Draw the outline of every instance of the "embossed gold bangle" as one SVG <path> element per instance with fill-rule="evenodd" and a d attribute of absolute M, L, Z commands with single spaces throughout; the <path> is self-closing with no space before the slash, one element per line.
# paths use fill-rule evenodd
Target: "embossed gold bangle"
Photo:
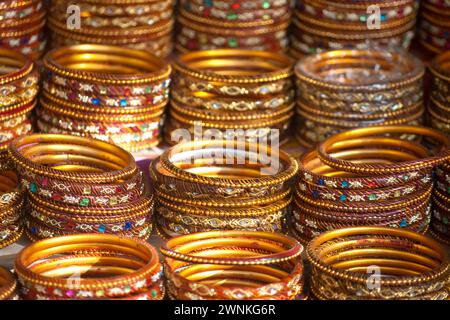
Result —
<path fill-rule="evenodd" d="M 11 144 L 9 150 L 11 158 L 18 166 L 22 170 L 29 170 L 39 174 L 44 174 L 57 179 L 70 179 L 77 182 L 85 182 L 87 178 L 92 179 L 91 182 L 113 182 L 131 175 L 137 171 L 137 167 L 134 158 L 127 152 L 120 148 L 98 140 L 83 138 L 74 136 L 43 134 L 36 134 L 16 139 Z M 33 147 L 40 147 L 44 152 L 45 146 L 56 146 L 60 145 L 64 146 L 64 143 L 66 148 L 79 144 L 71 150 L 78 150 L 86 154 L 96 152 L 97 159 L 112 160 L 123 167 L 120 170 L 100 173 L 93 172 L 89 173 L 65 172 L 34 163 L 32 159 L 27 158 L 23 153 Z M 84 146 L 93 148 L 95 149 L 82 151 Z M 67 159 L 70 159 L 70 155 L 67 155 Z"/>
<path fill-rule="evenodd" d="M 15 269 L 21 282 L 27 285 L 22 288 L 22 294 L 27 299 L 38 299 L 44 297 L 48 299 L 100 299 L 123 298 L 131 294 L 140 293 L 152 290 L 152 297 L 161 299 L 165 293 L 162 287 L 162 270 L 156 250 L 146 242 L 135 239 L 128 239 L 110 235 L 87 234 L 59 237 L 40 241 L 28 246 L 17 255 L 15 263 Z M 75 270 L 80 272 L 82 276 L 76 289 L 68 285 L 67 279 Z M 41 285 L 49 289 L 44 292 L 39 289 Z M 94 263 L 96 271 L 90 270 Z M 60 256 L 61 252 L 67 255 Z"/>
<path fill-rule="evenodd" d="M 450 272 L 450 267 L 448 254 L 443 247 L 433 240 L 424 236 L 411 231 L 390 228 L 370 227 L 361 227 L 335 230 L 324 233 L 310 242 L 306 251 L 307 257 L 312 265 L 312 289 L 313 295 L 320 294 L 319 298 L 332 299 L 447 299 L 449 294 L 448 289 L 448 279 Z M 378 290 L 371 290 L 367 286 L 367 271 L 373 265 L 377 266 L 381 276 L 379 280 L 380 286 Z M 346 292 L 340 288 L 347 288 Z"/>
<path fill-rule="evenodd" d="M 275 81 L 287 78 L 292 75 L 292 63 L 287 56 L 280 54 L 250 50 L 221 49 L 223 50 L 210 50 L 194 52 L 185 54 L 178 58 L 172 67 L 177 71 L 192 77 L 214 82 L 215 81 L 226 83 L 237 83 L 246 84 L 271 81 Z M 233 62 L 231 61 L 239 61 L 239 65 L 245 66 L 247 62 L 248 66 L 252 65 L 252 61 L 263 61 L 268 65 L 272 65 L 271 69 L 266 72 L 245 75 L 240 78 L 238 77 L 225 74 L 215 73 L 207 70 L 200 72 L 192 69 L 198 64 L 209 67 L 214 66 L 218 68 Z"/>
<path fill-rule="evenodd" d="M 422 127 L 408 126 L 382 126 L 380 127 L 373 127 L 357 129 L 338 134 L 330 138 L 320 145 L 318 149 L 318 153 L 320 158 L 324 163 L 339 169 L 352 172 L 369 174 L 378 172 L 391 173 L 402 172 L 412 170 L 418 170 L 432 167 L 450 159 L 449 139 L 441 133 L 432 129 Z M 340 150 L 345 149 L 345 143 L 357 139 L 386 133 L 395 134 L 414 134 L 423 136 L 434 140 L 437 145 L 435 152 L 427 157 L 422 159 L 407 161 L 401 163 L 387 164 L 382 164 L 356 165 L 352 162 L 340 159 L 336 159 L 327 154 L 331 150 Z M 379 138 L 380 142 L 383 139 Z"/>

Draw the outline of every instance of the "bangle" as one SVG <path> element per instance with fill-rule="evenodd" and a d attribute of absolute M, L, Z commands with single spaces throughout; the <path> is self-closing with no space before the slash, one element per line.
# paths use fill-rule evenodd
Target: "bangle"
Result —
<path fill-rule="evenodd" d="M 111 182 L 121 179 L 134 174 L 137 170 L 136 164 L 131 154 L 120 148 L 107 143 L 96 140 L 63 135 L 56 135 L 37 134 L 20 138 L 12 142 L 9 149 L 11 158 L 15 161 L 18 166 L 20 171 L 28 170 L 37 174 L 43 174 L 55 179 L 70 179 L 77 182 L 83 182 L 87 179 L 94 183 Z M 96 153 L 97 158 L 92 159 L 104 159 L 108 161 L 115 161 L 117 165 L 122 167 L 121 169 L 98 173 L 90 172 L 92 173 L 64 172 L 39 164 L 33 162 L 32 158 L 22 155 L 32 148 L 39 147 L 43 152 L 46 148 L 52 148 L 52 144 L 56 148 L 59 144 L 68 151 L 70 145 L 81 151 L 81 154 L 91 154 Z M 68 155 L 67 159 L 71 159 Z"/>
<path fill-rule="evenodd" d="M 38 125 L 43 132 L 62 133 L 72 133 L 79 136 L 93 137 L 106 141 L 115 143 L 129 151 L 135 151 L 148 148 L 159 143 L 160 139 L 159 135 L 165 106 L 168 102 L 168 88 L 170 81 L 171 68 L 169 64 L 145 51 L 100 45 L 79 45 L 52 50 L 44 57 L 44 66 L 46 70 L 46 80 L 44 84 L 44 94 L 40 102 Z M 91 130 L 107 126 L 111 128 L 117 124 L 123 133 L 113 132 L 93 132 Z M 152 122 L 152 127 L 156 126 L 152 131 L 138 132 L 129 129 L 143 124 L 145 126 Z M 69 126 L 68 122 L 77 124 L 77 130 L 68 130 L 61 126 Z M 56 116 L 57 120 L 48 121 L 48 114 Z M 90 123 L 89 126 L 78 125 L 81 123 Z M 108 73 L 103 72 L 104 67 L 108 67 Z"/>
<path fill-rule="evenodd" d="M 156 212 L 158 212 L 157 223 L 157 228 L 171 230 L 179 233 L 184 227 L 178 223 L 174 224 L 165 212 L 170 211 L 175 214 L 182 213 L 180 217 L 186 224 L 191 224 L 185 221 L 204 220 L 201 224 L 207 229 L 227 229 L 236 227 L 254 230 L 252 224 L 260 225 L 255 230 L 283 230 L 283 213 L 290 201 L 291 187 L 291 178 L 295 175 L 298 166 L 295 160 L 284 152 L 276 152 L 277 160 L 270 169 L 261 160 L 261 153 L 265 152 L 268 156 L 275 155 L 273 149 L 258 144 L 242 143 L 231 141 L 199 141 L 179 144 L 169 149 L 151 163 L 149 169 L 151 178 L 154 182 L 157 199 Z M 213 158 L 208 153 L 213 151 L 216 156 L 220 150 L 227 159 L 244 160 L 244 166 L 228 165 L 219 161 L 225 159 Z M 217 221 L 217 217 L 209 218 L 213 214 L 235 219 L 224 224 Z M 192 156 L 203 161 L 190 163 Z M 188 229 L 203 230 L 201 226 L 195 227 L 190 225 Z M 269 220 L 273 222 L 265 226 L 263 222 Z M 274 218 L 274 211 L 278 212 Z"/>
<path fill-rule="evenodd" d="M 28 246 L 17 255 L 15 263 L 15 270 L 23 286 L 22 293 L 25 299 L 37 299 L 41 298 L 54 299 L 96 299 L 125 298 L 131 295 L 156 290 L 152 293 L 156 299 L 163 297 L 157 292 L 161 290 L 162 281 L 161 277 L 162 271 L 156 250 L 151 246 L 143 241 L 135 239 L 128 239 L 110 235 L 87 234 L 89 235 L 74 235 L 42 240 Z M 80 275 L 75 285 L 67 279 L 75 273 Z M 90 275 L 86 278 L 83 274 Z M 95 264 L 95 270 L 91 269 Z"/>
<path fill-rule="evenodd" d="M 444 248 L 435 241 L 424 236 L 411 231 L 390 228 L 372 227 L 360 227 L 335 230 L 324 233 L 309 243 L 306 252 L 307 257 L 312 265 L 312 294 L 319 298 L 330 299 L 393 299 L 416 299 L 433 297 L 437 299 L 446 299 L 448 295 L 446 286 L 450 272 L 449 258 Z M 380 286 L 378 290 L 371 290 L 367 285 L 367 277 L 365 273 L 370 265 L 377 265 L 381 271 Z"/>
<path fill-rule="evenodd" d="M 272 81 L 276 81 L 288 78 L 292 74 L 291 67 L 291 62 L 288 57 L 280 54 L 247 50 L 240 50 L 222 49 L 224 50 L 203 51 L 195 52 L 186 54 L 180 57 L 173 66 L 176 71 L 188 76 L 203 80 L 214 82 L 215 81 L 227 83 L 237 83 L 248 84 Z M 221 59 L 232 61 L 240 61 L 240 64 L 248 63 L 253 64 L 252 61 L 263 61 L 267 64 L 272 64 L 271 71 L 264 72 L 249 76 L 243 76 L 239 77 L 228 75 L 223 75 L 209 71 L 204 71 L 200 72 L 193 70 L 191 65 L 208 66 L 214 65 L 215 62 L 220 63 L 217 67 L 227 62 Z"/>
<path fill-rule="evenodd" d="M 450 159 L 449 140 L 444 135 L 437 131 L 423 127 L 405 126 L 384 126 L 380 127 L 374 127 L 357 129 L 336 135 L 330 138 L 319 146 L 318 150 L 318 154 L 321 160 L 326 164 L 342 170 L 359 173 L 367 173 L 369 174 L 379 172 L 391 173 L 402 172 L 410 170 L 417 170 L 429 168 Z M 328 150 L 340 150 L 345 149 L 345 141 L 351 141 L 351 139 L 369 137 L 380 133 L 384 134 L 388 133 L 392 134 L 401 133 L 415 134 L 424 136 L 435 140 L 438 144 L 435 153 L 427 157 L 420 159 L 391 164 L 382 164 L 356 165 L 350 161 L 334 158 L 328 154 Z"/>
<path fill-rule="evenodd" d="M 0 248 L 6 247 L 16 242 L 21 236 L 23 231 L 22 226 L 24 203 L 24 195 L 20 187 L 16 173 L 10 170 L 10 164 L 6 163 L 0 174 Z M 5 156 L 1 156 L 2 161 Z"/>
<path fill-rule="evenodd" d="M 143 183 L 142 174 L 137 168 L 134 158 L 123 149 L 101 141 L 66 135 L 35 134 L 16 139 L 11 143 L 9 153 L 22 177 L 21 184 L 26 187 L 31 214 L 26 221 L 27 232 L 33 240 L 40 238 L 90 232 L 121 234 L 128 237 L 148 238 L 151 227 L 151 221 L 153 202 L 153 196 L 148 196 Z"/>
<path fill-rule="evenodd" d="M 180 299 L 192 299 L 196 297 L 204 299 L 261 299 L 269 297 L 273 299 L 293 299 L 302 291 L 303 283 L 302 276 L 303 268 L 301 262 L 295 259 L 302 253 L 303 247 L 293 239 L 285 236 L 273 233 L 244 231 L 227 231 L 223 232 L 206 232 L 176 237 L 170 240 L 160 249 L 165 257 L 165 271 L 168 282 L 168 288 L 172 297 Z M 207 279 L 213 279 L 225 285 L 212 286 L 212 282 Z M 232 289 L 225 284 L 237 286 L 240 289 Z M 280 267 L 283 262 L 285 268 Z M 232 243 L 233 248 L 228 247 Z M 193 250 L 197 251 L 194 255 Z"/>

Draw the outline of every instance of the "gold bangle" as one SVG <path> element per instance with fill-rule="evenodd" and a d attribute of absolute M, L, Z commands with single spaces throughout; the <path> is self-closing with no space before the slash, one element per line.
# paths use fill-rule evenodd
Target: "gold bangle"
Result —
<path fill-rule="evenodd" d="M 148 53 L 143 51 L 125 48 L 120 48 L 112 46 L 98 45 L 78 45 L 52 50 L 44 58 L 44 66 L 51 71 L 66 77 L 89 81 L 95 79 L 96 82 L 107 84 L 122 85 L 139 84 L 147 82 L 153 82 L 166 79 L 171 73 L 170 65 Z M 132 74 L 106 74 L 103 72 L 92 72 L 80 69 L 64 67 L 64 63 L 71 62 L 77 55 L 79 60 L 74 61 L 81 63 L 88 60 L 92 62 L 91 58 L 96 55 L 100 56 L 100 61 L 108 61 L 113 58 L 118 61 L 129 63 L 134 67 L 140 68 L 140 72 Z"/>
<path fill-rule="evenodd" d="M 450 159 L 449 139 L 438 131 L 424 127 L 410 126 L 382 126 L 378 127 L 371 127 L 352 130 L 341 133 L 329 138 L 318 147 L 318 154 L 321 160 L 326 164 L 338 169 L 351 172 L 371 174 L 379 172 L 390 173 L 395 173 L 413 170 L 419 170 L 432 167 Z M 386 133 L 395 134 L 413 134 L 422 135 L 426 137 L 434 139 L 438 144 L 435 153 L 426 158 L 391 164 L 378 164 L 376 163 L 364 165 L 360 165 L 344 160 L 334 158 L 328 154 L 328 150 L 339 144 L 340 149 L 345 148 L 345 141 L 349 141 Z"/>
<path fill-rule="evenodd" d="M 67 179 L 78 182 L 85 182 L 88 178 L 92 183 L 113 182 L 134 174 L 137 172 L 137 168 L 136 163 L 132 155 L 120 148 L 104 142 L 97 140 L 65 135 L 38 134 L 22 137 L 15 140 L 10 144 L 9 153 L 12 160 L 23 170 L 27 170 L 37 174 L 41 174 L 58 179 Z M 35 144 L 40 145 L 52 144 L 56 141 L 61 144 L 73 145 L 76 151 L 76 143 L 80 146 L 88 146 L 94 148 L 98 153 L 99 159 L 112 159 L 109 155 L 120 158 L 125 164 L 122 169 L 99 173 L 67 172 L 34 163 L 32 159 L 28 159 L 22 155 L 22 150 L 26 150 L 28 146 Z"/>

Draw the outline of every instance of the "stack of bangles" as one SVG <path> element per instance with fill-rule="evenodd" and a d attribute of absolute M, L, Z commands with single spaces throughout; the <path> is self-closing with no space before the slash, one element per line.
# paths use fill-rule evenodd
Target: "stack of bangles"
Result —
<path fill-rule="evenodd" d="M 163 58 L 169 56 L 173 49 L 172 32 L 174 24 L 173 13 L 174 0 L 53 0 L 49 17 L 49 26 L 51 33 L 51 47 L 56 48 L 73 45 L 84 44 L 112 45 L 122 47 L 127 47 L 150 52 L 156 56 Z M 69 11 L 74 5 L 80 11 Z M 77 12 L 79 21 L 75 20 Z"/>
<path fill-rule="evenodd" d="M 450 245 L 450 171 L 450 160 L 436 169 L 435 177 L 436 181 L 433 196 L 433 212 L 431 222 L 431 234 L 440 240 L 440 241 Z"/>
<path fill-rule="evenodd" d="M 163 238 L 169 238 L 182 234 L 215 230 L 252 230 L 284 233 L 285 229 L 285 220 L 291 197 L 292 178 L 297 173 L 298 165 L 294 158 L 281 151 L 279 153 L 268 147 L 252 143 L 243 143 L 236 141 L 203 141 L 177 144 L 150 163 L 150 175 L 155 186 L 157 199 L 155 225 L 157 230 Z"/>
<path fill-rule="evenodd" d="M 330 50 L 353 48 L 357 49 L 380 48 L 396 49 L 400 47 L 408 49 L 414 36 L 415 25 L 419 7 L 419 0 L 383 0 L 374 2 L 366 1 L 341 0 L 337 1 L 321 0 L 298 0 L 293 19 L 290 54 L 298 59 L 305 55 L 318 53 Z"/>
<path fill-rule="evenodd" d="M 431 76 L 431 89 L 428 107 L 428 119 L 430 126 L 436 128 L 450 137 L 450 51 L 446 51 L 437 56 L 433 59 L 429 68 Z"/>
<path fill-rule="evenodd" d="M 0 249 L 14 243 L 20 238 L 23 232 L 23 224 L 24 194 L 21 190 L 17 175 L 14 171 L 1 169 L 0 172 Z M 0 158 L 0 162 L 4 159 Z"/>
<path fill-rule="evenodd" d="M 328 230 L 357 226 L 379 226 L 409 229 L 422 233 L 427 231 L 431 216 L 430 202 L 433 186 L 432 169 L 450 159 L 449 140 L 441 133 L 435 130 L 423 127 L 405 126 L 381 126 L 347 131 L 329 138 L 319 146 L 318 150 L 312 150 L 303 155 L 299 161 L 300 173 L 292 210 L 291 229 L 302 243 L 306 243 L 312 238 Z M 419 141 L 426 142 L 422 145 Z"/>
<path fill-rule="evenodd" d="M 0 49 L 0 154 L 6 150 L 10 141 L 19 136 L 32 132 L 31 112 L 35 106 L 39 87 L 38 81 L 39 77 L 38 71 L 32 62 L 18 53 L 8 49 Z"/>
<path fill-rule="evenodd" d="M 304 248 L 294 239 L 277 233 L 244 231 L 217 231 L 198 233 L 179 237 L 169 240 L 160 250 L 165 257 L 164 264 L 169 299 L 184 300 L 288 300 L 301 299 L 304 281 L 302 260 L 300 256 Z"/>
<path fill-rule="evenodd" d="M 44 58 L 45 75 L 43 92 L 37 112 L 38 116 L 37 124 L 40 131 L 47 133 L 69 134 L 90 137 L 116 144 L 131 152 L 136 152 L 156 146 L 162 140 L 161 131 L 165 107 L 168 102 L 171 67 L 168 63 L 144 51 L 101 45 L 79 45 L 50 51 Z"/>
<path fill-rule="evenodd" d="M 338 50 L 312 55 L 301 59 L 295 67 L 297 94 L 297 107 L 298 119 L 296 131 L 296 137 L 303 146 L 312 147 L 334 134 L 350 129 L 380 125 L 397 125 L 401 124 L 414 125 L 420 125 L 424 111 L 423 94 L 423 81 L 425 70 L 423 63 L 409 53 L 400 51 L 382 51 L 371 49 L 369 50 Z"/>
<path fill-rule="evenodd" d="M 294 91 L 291 78 L 292 74 L 292 62 L 288 56 L 282 54 L 249 50 L 222 49 L 192 52 L 179 56 L 173 64 L 174 72 L 173 85 L 171 89 L 170 116 L 166 130 L 166 141 L 172 144 L 179 142 L 172 134 L 178 132 L 180 128 L 189 130 L 192 135 L 213 135 L 218 138 L 231 139 L 244 137 L 248 140 L 264 139 L 269 137 L 283 140 L 294 113 Z"/>
<path fill-rule="evenodd" d="M 0 301 L 3 300 L 18 300 L 19 298 L 17 291 L 17 281 L 13 274 L 6 269 L 2 267 L 0 267 Z"/>
<path fill-rule="evenodd" d="M 78 233 L 106 233 L 147 239 L 152 231 L 151 219 L 153 203 L 153 197 L 146 192 L 141 172 L 131 154 L 114 145 L 97 140 L 67 135 L 45 134 L 34 134 L 14 140 L 10 146 L 9 153 L 16 166 L 21 178 L 21 182 L 27 191 L 28 206 L 26 220 L 26 232 L 30 239 L 34 240 Z"/>
<path fill-rule="evenodd" d="M 447 300 L 450 296 L 450 262 L 448 253 L 444 247 L 434 240 L 412 231 L 379 227 L 360 227 L 335 230 L 324 233 L 310 242 L 306 250 L 306 254 L 312 268 L 311 277 L 311 294 L 314 298 L 322 300 Z"/>
<path fill-rule="evenodd" d="M 19 0 L 15 1 L 4 1 L 0 2 L 0 47 L 11 49 L 22 54 L 32 60 L 38 60 L 42 55 L 46 46 L 46 41 L 44 31 L 46 11 L 43 0 Z"/>
<path fill-rule="evenodd" d="M 444 52 L 450 49 L 450 2 L 438 0 L 421 0 L 421 16 L 419 28 L 419 40 L 421 45 L 433 54 Z"/>
<path fill-rule="evenodd" d="M 177 19 L 178 27 L 175 42 L 176 49 L 182 53 L 198 50 L 208 50 L 222 48 L 241 49 L 277 52 L 287 51 L 288 43 L 287 31 L 290 24 L 291 12 L 291 2 L 287 0 L 250 0 L 246 1 L 224 0 L 207 1 L 201 0 L 182 0 L 179 6 Z"/>
<path fill-rule="evenodd" d="M 141 300 L 160 300 L 164 298 L 165 290 L 162 277 L 163 272 L 156 249 L 144 241 L 137 239 L 129 239 L 111 235 L 86 234 L 60 237 L 38 241 L 26 247 L 17 254 L 15 262 L 15 271 L 18 277 L 21 297 L 26 300 Z"/>

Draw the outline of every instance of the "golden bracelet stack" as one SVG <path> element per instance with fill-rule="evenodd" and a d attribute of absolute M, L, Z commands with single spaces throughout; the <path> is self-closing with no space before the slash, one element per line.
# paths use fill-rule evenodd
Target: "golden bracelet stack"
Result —
<path fill-rule="evenodd" d="M 424 110 L 423 99 L 423 79 L 425 70 L 421 61 L 406 52 L 394 52 L 374 50 L 370 50 L 338 50 L 312 55 L 304 58 L 299 61 L 295 68 L 297 92 L 297 109 L 298 117 L 296 133 L 296 137 L 303 146 L 312 147 L 334 134 L 355 128 L 382 125 L 420 125 Z"/>
<path fill-rule="evenodd" d="M 293 97 L 294 93 L 291 80 L 292 72 L 292 61 L 284 54 L 246 50 L 223 49 L 192 52 L 179 56 L 173 64 L 174 74 L 170 107 L 170 117 L 166 130 L 166 141 L 172 144 L 179 142 L 179 132 L 183 133 L 187 130 L 190 135 L 203 135 L 200 139 L 208 139 L 207 136 L 222 139 L 239 139 L 243 136 L 250 141 L 261 139 L 272 138 L 285 139 L 287 130 L 294 112 Z"/>
<path fill-rule="evenodd" d="M 450 49 L 450 40 L 449 36 L 450 30 L 450 4 L 448 1 L 424 0 L 421 3 L 421 10 L 419 27 L 418 32 L 420 44 L 432 54 L 440 53 Z"/>
<path fill-rule="evenodd" d="M 312 150 L 304 154 L 299 161 L 299 179 L 295 194 L 291 221 L 291 229 L 301 242 L 306 243 L 312 238 L 328 230 L 357 226 L 382 226 L 409 229 L 422 233 L 427 231 L 431 216 L 430 201 L 433 186 L 432 169 L 450 159 L 449 139 L 436 130 L 423 127 L 405 126 L 381 126 L 352 130 L 335 135 L 321 143 L 317 150 Z"/>
<path fill-rule="evenodd" d="M 34 108 L 36 103 L 36 99 L 39 89 L 39 75 L 35 65 L 32 61 L 18 53 L 9 49 L 0 49 L 0 154 L 6 150 L 10 141 L 19 136 L 32 132 L 33 128 L 31 120 L 31 112 Z"/>
<path fill-rule="evenodd" d="M 300 0 L 299 0 L 293 16 L 293 30 L 290 39 L 291 44 L 290 53 L 294 57 L 299 58 L 305 55 L 324 52 L 328 50 L 345 49 L 357 49 L 380 48 L 397 49 L 401 47 L 408 49 L 414 36 L 414 30 L 420 2 L 416 0 L 385 0 L 374 3 L 359 1 Z"/>
<path fill-rule="evenodd" d="M 79 1 L 67 0 L 53 0 L 49 18 L 49 26 L 51 33 L 51 47 L 56 48 L 73 45 L 84 44 L 113 45 L 147 51 L 158 57 L 168 57 L 173 50 L 172 33 L 174 23 L 173 16 L 174 0 L 152 0 L 143 2 L 139 0 L 119 0 L 111 2 L 110 0 L 83 0 Z M 77 11 L 67 14 L 68 10 L 72 5 L 76 5 Z M 78 25 L 75 20 L 78 10 L 81 18 Z"/>
<path fill-rule="evenodd" d="M 291 179 L 296 173 L 298 166 L 294 159 L 282 151 L 278 152 L 265 146 L 247 142 L 214 140 L 215 141 L 198 141 L 178 144 L 165 152 L 151 163 L 150 172 L 157 198 L 156 202 L 155 219 L 158 232 L 166 239 L 178 235 L 213 230 L 249 230 L 266 231 L 283 233 L 285 229 L 284 221 L 291 198 Z"/>
<path fill-rule="evenodd" d="M 450 69 L 449 65 L 450 61 L 450 52 L 446 51 L 438 55 L 433 59 L 429 68 L 431 76 L 431 89 L 428 107 L 428 119 L 430 126 L 436 128 L 450 137 Z"/>
<path fill-rule="evenodd" d="M 60 237 L 38 241 L 26 247 L 16 256 L 15 265 L 15 270 L 19 280 L 22 299 L 31 300 L 160 300 L 164 298 L 165 291 L 162 277 L 163 273 L 157 251 L 148 243 L 138 239 L 129 239 L 111 235 L 85 234 Z"/>
<path fill-rule="evenodd" d="M 0 169 L 0 249 L 16 242 L 21 236 L 23 232 L 23 211 L 25 203 L 24 194 L 20 187 L 17 175 L 14 171 L 5 169 Z M 0 161 L 8 161 L 3 158 L 5 157 L 0 157 Z"/>
<path fill-rule="evenodd" d="M 178 29 L 175 40 L 175 48 L 182 53 L 190 51 L 219 49 L 223 48 L 277 52 L 283 52 L 287 50 L 288 44 L 288 38 L 287 33 L 291 17 L 291 2 L 287 0 L 254 0 L 239 2 L 232 0 L 211 1 L 195 0 L 182 0 L 179 4 L 177 17 Z"/>
<path fill-rule="evenodd" d="M 98 140 L 67 135 L 45 134 L 35 134 L 18 138 L 11 143 L 9 153 L 17 168 L 23 186 L 27 189 L 28 206 L 26 218 L 26 232 L 31 240 L 80 233 L 107 233 L 147 239 L 152 231 L 151 219 L 153 203 L 153 196 L 149 195 L 145 189 L 142 174 L 131 154 L 114 145 Z"/>
<path fill-rule="evenodd" d="M 2 1 L 0 9 L 0 42 L 2 48 L 9 48 L 15 52 L 19 52 L 31 60 L 38 60 L 44 52 L 46 45 L 46 37 L 44 31 L 46 11 L 45 5 L 43 0 L 19 0 L 17 1 Z"/>
<path fill-rule="evenodd" d="M 165 258 L 164 262 L 169 298 L 181 300 L 288 300 L 298 299 L 303 290 L 303 267 L 300 256 L 303 250 L 302 246 L 292 238 L 275 233 L 246 231 L 217 231 L 211 232 L 196 233 L 171 239 L 160 249 Z"/>
<path fill-rule="evenodd" d="M 450 273 L 450 264 L 448 252 L 437 242 L 429 238 L 411 231 L 391 228 L 371 227 L 359 227 L 330 231 L 322 234 L 310 242 L 306 251 L 307 257 L 312 266 L 311 283 L 311 296 L 321 300 L 447 300 L 450 295 L 449 279 Z"/>
<path fill-rule="evenodd" d="M 156 146 L 161 140 L 164 110 L 169 98 L 169 89 L 171 68 L 169 64 L 145 51 L 102 45 L 80 45 L 51 50 L 44 58 L 45 77 L 43 93 L 41 97 L 37 124 L 40 131 L 46 133 L 69 134 L 90 137 L 116 144 L 131 152 L 135 152 Z"/>

